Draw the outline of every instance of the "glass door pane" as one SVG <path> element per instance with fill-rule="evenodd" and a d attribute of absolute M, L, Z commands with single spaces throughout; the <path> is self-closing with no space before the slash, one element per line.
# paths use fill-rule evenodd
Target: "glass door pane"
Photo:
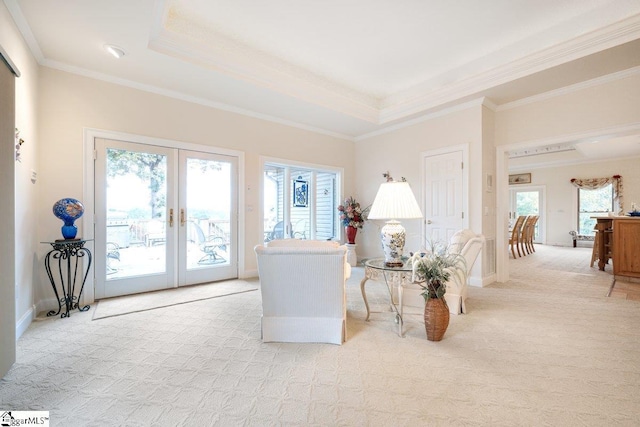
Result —
<path fill-rule="evenodd" d="M 522 188 L 522 189 L 510 189 L 511 217 L 512 224 L 520 216 L 535 215 L 539 215 L 540 217 L 535 227 L 534 234 L 534 241 L 539 243 L 543 240 L 541 235 L 542 231 L 541 224 L 542 226 L 544 220 L 541 214 L 543 199 L 542 201 L 543 194 L 541 189 Z"/>
<path fill-rule="evenodd" d="M 237 276 L 236 249 L 236 228 L 234 219 L 236 214 L 236 162 L 234 158 L 206 153 L 180 150 L 180 180 L 179 184 L 180 202 L 180 245 L 181 263 L 179 284 L 184 285 L 220 280 Z"/>
<path fill-rule="evenodd" d="M 539 203 L 540 203 L 538 191 L 516 191 L 515 196 L 515 208 L 516 216 L 529 215 L 539 215 Z"/>
<path fill-rule="evenodd" d="M 118 259 L 117 269 L 107 263 L 107 280 L 157 273 L 164 273 L 166 269 L 166 259 L 163 255 L 167 238 L 165 204 L 167 191 L 166 184 L 167 156 L 161 154 L 143 153 L 107 148 L 106 152 L 107 162 L 107 226 L 106 233 L 108 246 L 110 250 L 107 254 L 108 259 Z M 113 257 L 112 249 L 120 249 L 118 258 Z"/>
<path fill-rule="evenodd" d="M 168 216 L 169 209 L 167 205 L 173 198 L 167 183 L 171 175 L 169 167 L 173 153 L 170 149 L 106 140 L 98 140 L 96 145 L 98 158 L 96 164 L 96 244 L 101 256 L 96 256 L 96 297 L 106 297 L 162 289 L 169 286 L 174 269 L 167 261 L 172 248 L 173 236 L 169 230 L 171 226 Z"/>
<path fill-rule="evenodd" d="M 96 299 L 185 285 L 237 278 L 237 208 L 238 200 L 237 157 L 96 138 L 95 194 L 96 230 Z"/>

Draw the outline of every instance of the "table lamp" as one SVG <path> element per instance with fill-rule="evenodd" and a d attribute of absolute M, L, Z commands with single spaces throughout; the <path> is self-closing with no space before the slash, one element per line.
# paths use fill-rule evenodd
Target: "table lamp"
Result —
<path fill-rule="evenodd" d="M 386 219 L 388 220 L 381 230 L 381 241 L 383 250 L 385 257 L 385 265 L 391 267 L 404 265 L 401 259 L 403 252 L 406 236 L 405 229 L 397 219 L 413 219 L 422 218 L 423 216 L 415 197 L 408 183 L 404 181 L 399 182 L 393 181 L 388 181 L 380 185 L 368 216 L 369 219 Z"/>

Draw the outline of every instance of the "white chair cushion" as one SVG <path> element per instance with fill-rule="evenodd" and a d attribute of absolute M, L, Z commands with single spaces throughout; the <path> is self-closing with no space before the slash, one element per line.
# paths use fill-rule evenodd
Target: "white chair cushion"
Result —
<path fill-rule="evenodd" d="M 268 247 L 313 247 L 320 248 L 318 247 L 336 248 L 340 246 L 339 242 L 335 241 L 317 240 L 290 239 L 289 239 L 281 239 L 277 240 L 273 240 L 265 244 Z"/>
<path fill-rule="evenodd" d="M 464 247 L 468 241 L 477 236 L 474 232 L 468 229 L 464 229 L 456 232 L 450 239 L 449 244 L 447 250 L 450 253 L 461 253 Z"/>

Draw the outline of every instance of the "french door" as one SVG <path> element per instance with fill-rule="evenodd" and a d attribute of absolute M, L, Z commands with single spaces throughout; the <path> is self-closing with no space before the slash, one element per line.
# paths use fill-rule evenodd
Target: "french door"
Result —
<path fill-rule="evenodd" d="M 95 236 L 96 268 L 95 295 L 97 299 L 233 278 L 237 277 L 237 158 L 218 154 L 96 138 L 95 143 Z"/>
<path fill-rule="evenodd" d="M 518 216 L 539 215 L 538 221 L 536 224 L 534 234 L 534 242 L 539 243 L 544 243 L 544 225 L 545 219 L 543 214 L 544 196 L 544 188 L 540 187 L 528 187 L 522 187 L 510 188 L 510 210 L 509 214 L 510 226 L 514 223 Z"/>

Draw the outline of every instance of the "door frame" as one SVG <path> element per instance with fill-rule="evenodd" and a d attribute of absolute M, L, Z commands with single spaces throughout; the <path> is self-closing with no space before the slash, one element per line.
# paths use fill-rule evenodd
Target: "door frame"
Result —
<path fill-rule="evenodd" d="M 509 185 L 509 211 L 511 211 L 513 201 L 511 198 L 512 191 L 517 192 L 517 191 L 532 192 L 536 191 L 540 193 L 539 210 L 539 219 L 537 224 L 539 232 L 537 240 L 534 240 L 534 243 L 542 244 L 546 244 L 547 239 L 546 236 L 546 185 Z"/>
<path fill-rule="evenodd" d="M 94 139 L 101 138 L 171 148 L 213 153 L 237 157 L 238 161 L 238 205 L 237 210 L 238 242 L 237 248 L 238 270 L 238 277 L 245 277 L 245 225 L 244 210 L 239 208 L 245 205 L 244 180 L 245 161 L 243 152 L 210 145 L 204 145 L 180 141 L 92 128 L 83 128 L 84 165 L 83 194 L 84 214 L 80 219 L 83 237 L 88 240 L 86 245 L 93 253 L 95 249 L 94 240 L 95 236 L 94 186 L 95 182 L 95 162 Z M 95 300 L 95 270 L 92 264 L 84 289 L 83 298 L 83 304 L 92 304 Z"/>
<path fill-rule="evenodd" d="M 469 143 L 461 144 L 443 147 L 438 149 L 421 152 L 419 158 L 420 164 L 419 168 L 420 172 L 420 197 L 421 209 L 424 210 L 425 204 L 426 190 L 424 187 L 426 176 L 425 166 L 425 161 L 427 157 L 449 154 L 458 151 L 462 151 L 462 159 L 464 166 L 462 172 L 462 210 L 464 213 L 462 224 L 463 228 L 469 228 L 470 215 L 469 210 L 469 173 L 470 169 L 469 156 Z M 421 225 L 421 242 L 425 242 L 426 234 L 427 218 L 423 218 Z"/>
<path fill-rule="evenodd" d="M 2 275 L 0 282 L 0 290 L 4 298 L 0 304 L 0 378 L 4 377 L 16 360 L 16 343 L 19 336 L 22 332 L 20 326 L 24 322 L 16 319 L 16 313 L 18 302 L 16 298 L 16 218 L 15 191 L 16 187 L 15 130 L 18 125 L 16 119 L 15 85 L 20 73 L 5 50 L 0 44 L 0 67 L 3 73 L 1 93 L 8 95 L 2 99 L 0 123 L 0 162 L 2 179 L 0 183 L 0 196 L 4 199 L 0 211 L 3 219 L 0 229 L 4 238 L 0 245 L 0 268 Z M 31 243 L 25 239 L 25 249 L 34 246 L 36 232 L 29 239 Z M 34 319 L 36 310 L 30 310 Z M 36 280 L 35 273 L 32 280 Z M 7 82 L 5 87 L 5 77 Z"/>
<path fill-rule="evenodd" d="M 632 134 L 640 131 L 640 122 L 629 124 L 604 128 L 599 128 L 575 134 L 561 134 L 556 136 L 516 143 L 508 141 L 495 147 L 496 160 L 496 179 L 495 183 L 496 193 L 496 242 L 504 242 L 496 245 L 496 282 L 503 283 L 509 281 L 509 262 L 508 239 L 509 235 L 508 230 L 509 190 L 508 178 L 509 172 L 509 151 L 518 149 L 540 147 L 552 144 L 570 141 L 578 141 L 593 138 L 623 136 Z M 539 165 L 530 169 L 545 168 Z"/>

